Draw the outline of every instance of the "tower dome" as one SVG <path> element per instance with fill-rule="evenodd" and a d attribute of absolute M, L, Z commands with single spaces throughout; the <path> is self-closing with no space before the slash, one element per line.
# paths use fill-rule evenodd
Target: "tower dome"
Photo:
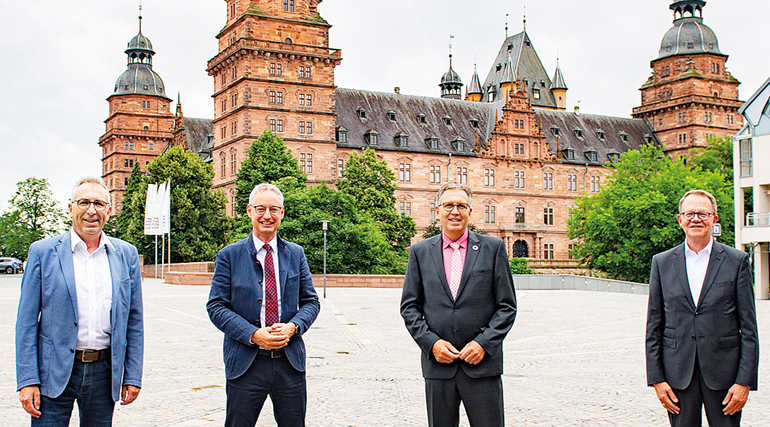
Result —
<path fill-rule="evenodd" d="M 152 58 L 155 53 L 152 49 L 152 45 L 149 39 L 141 33 L 141 22 L 142 18 L 140 15 L 139 20 L 139 33 L 131 39 L 125 51 L 127 55 L 127 70 L 123 72 L 116 82 L 114 90 L 114 95 L 138 94 L 143 95 L 159 96 L 169 100 L 165 93 L 165 87 L 161 78 L 157 73 L 152 70 Z"/>
<path fill-rule="evenodd" d="M 450 52 L 449 57 L 449 70 L 443 74 L 440 85 L 441 89 L 441 98 L 461 99 L 461 88 L 463 85 L 459 74 L 454 71 L 452 67 L 452 56 Z"/>
<path fill-rule="evenodd" d="M 658 59 L 678 55 L 689 55 L 703 53 L 709 53 L 722 55 L 718 47 L 718 40 L 713 30 L 703 24 L 702 10 L 706 3 L 704 0 L 679 0 L 671 3 L 670 8 L 674 13 L 673 25 L 664 36 L 661 43 Z"/>

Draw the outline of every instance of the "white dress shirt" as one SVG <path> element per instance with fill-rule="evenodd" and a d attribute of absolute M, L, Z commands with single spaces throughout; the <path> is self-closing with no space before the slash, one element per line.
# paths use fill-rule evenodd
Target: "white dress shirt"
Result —
<path fill-rule="evenodd" d="M 71 247 L 73 254 L 73 263 L 76 286 L 78 329 L 76 345 L 77 350 L 93 349 L 98 350 L 110 347 L 111 339 L 111 315 L 112 281 L 107 251 L 107 245 L 114 251 L 114 247 L 105 233 L 101 233 L 99 246 L 94 252 L 89 254 L 85 243 L 73 229 L 71 233 Z"/>
<path fill-rule="evenodd" d="M 690 289 L 692 294 L 693 300 L 697 307 L 700 295 L 710 259 L 710 253 L 713 247 L 713 237 L 707 245 L 707 246 L 697 253 L 689 248 L 687 242 L 685 242 L 685 248 L 686 268 Z"/>
<path fill-rule="evenodd" d="M 278 310 L 279 320 L 281 315 L 281 290 L 279 274 L 279 264 L 277 250 L 277 234 L 268 244 L 272 250 L 272 254 L 276 283 Z M 252 233 L 253 242 L 257 251 L 257 258 L 262 266 L 263 274 L 263 284 L 264 282 L 264 263 L 267 251 L 264 248 L 265 243 L 260 240 Z M 260 323 L 263 327 L 272 325 L 266 325 L 266 313 L 265 306 L 266 304 L 264 292 L 263 293 L 263 302 L 260 309 Z"/>

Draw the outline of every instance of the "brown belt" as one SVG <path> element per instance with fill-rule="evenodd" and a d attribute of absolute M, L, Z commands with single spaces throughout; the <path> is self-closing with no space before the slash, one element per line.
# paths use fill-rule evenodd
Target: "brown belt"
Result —
<path fill-rule="evenodd" d="M 110 348 L 99 350 L 75 350 L 75 360 L 78 361 L 87 363 L 99 361 L 106 359 L 109 359 L 110 353 Z"/>
<path fill-rule="evenodd" d="M 284 356 L 284 350 L 282 349 L 271 350 L 259 349 L 258 351 L 258 355 L 263 356 L 268 356 L 274 359 L 276 358 L 280 358 Z"/>

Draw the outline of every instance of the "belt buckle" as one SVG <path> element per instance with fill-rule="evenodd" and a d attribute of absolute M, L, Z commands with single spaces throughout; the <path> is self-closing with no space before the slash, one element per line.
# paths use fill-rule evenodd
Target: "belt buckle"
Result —
<path fill-rule="evenodd" d="M 274 350 L 270 350 L 270 355 L 271 359 L 274 359 L 281 358 L 281 351 L 280 349 L 276 349 Z"/>
<path fill-rule="evenodd" d="M 89 363 L 98 360 L 98 351 L 88 350 L 82 350 L 81 352 L 81 356 L 79 360 L 84 363 Z M 94 359 L 92 355 L 96 354 L 96 359 Z"/>

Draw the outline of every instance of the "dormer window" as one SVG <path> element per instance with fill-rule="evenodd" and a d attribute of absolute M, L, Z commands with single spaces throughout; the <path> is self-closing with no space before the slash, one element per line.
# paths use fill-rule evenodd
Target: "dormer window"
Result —
<path fill-rule="evenodd" d="M 425 114 L 423 114 L 421 113 L 417 115 L 417 120 L 419 124 L 425 124 L 427 123 L 427 119 Z"/>
<path fill-rule="evenodd" d="M 574 157 L 575 150 L 572 148 L 567 148 L 563 150 L 562 151 L 564 159 L 569 160 L 574 160 L 575 156 Z"/>
<path fill-rule="evenodd" d="M 465 141 L 461 137 L 457 137 L 456 139 L 451 142 L 452 145 L 456 152 L 465 152 L 466 150 L 466 146 Z"/>
<path fill-rule="evenodd" d="M 605 132 L 603 131 L 597 131 L 596 133 L 598 138 L 603 141 L 605 140 Z"/>
<path fill-rule="evenodd" d="M 341 126 L 336 129 L 336 138 L 337 142 L 342 143 L 346 143 L 348 142 L 347 133 L 348 133 L 347 129 Z"/>
<path fill-rule="evenodd" d="M 495 98 L 495 92 L 494 87 L 490 87 L 488 91 L 488 102 L 493 102 Z"/>
<path fill-rule="evenodd" d="M 540 83 L 541 87 L 544 88 L 545 88 L 545 84 L 544 80 L 541 80 Z"/>
<path fill-rule="evenodd" d="M 620 132 L 619 136 L 622 142 L 628 142 L 628 134 L 624 132 Z"/>
<path fill-rule="evenodd" d="M 575 129 L 574 132 L 575 136 L 582 139 L 583 137 L 583 133 L 582 129 Z"/>
<path fill-rule="evenodd" d="M 650 143 L 652 142 L 652 136 L 649 134 L 645 134 L 644 137 L 645 142 L 649 144 Z"/>
<path fill-rule="evenodd" d="M 478 119 L 470 119 L 469 122 L 471 126 L 472 127 L 478 129 L 479 125 L 479 123 Z"/>
<path fill-rule="evenodd" d="M 389 121 L 394 122 L 396 121 L 396 114 L 395 112 L 391 110 L 392 111 L 387 112 L 387 117 Z"/>
<path fill-rule="evenodd" d="M 371 146 L 375 146 L 378 145 L 378 140 L 379 134 L 376 130 L 372 129 L 371 129 L 364 134 L 364 138 L 366 143 Z"/>
<path fill-rule="evenodd" d="M 434 150 L 438 150 L 439 148 L 439 139 L 435 135 L 431 135 L 425 139 L 425 142 L 429 149 Z"/>
<path fill-rule="evenodd" d="M 443 121 L 446 126 L 452 126 L 452 119 L 450 117 L 446 116 L 442 118 Z"/>
<path fill-rule="evenodd" d="M 404 148 L 408 147 L 408 135 L 402 132 L 398 132 L 394 137 L 394 143 L 399 147 Z"/>
<path fill-rule="evenodd" d="M 364 120 L 366 119 L 366 110 L 362 109 L 364 108 L 360 108 L 358 109 L 357 110 L 357 114 L 359 119 Z"/>
<path fill-rule="evenodd" d="M 598 152 L 593 150 L 587 150 L 585 153 L 587 159 L 591 162 L 597 162 L 598 156 Z"/>
<path fill-rule="evenodd" d="M 536 99 L 540 99 L 540 89 L 538 88 L 534 88 L 533 91 L 533 98 Z"/>
<path fill-rule="evenodd" d="M 559 128 L 557 127 L 551 127 L 551 131 L 554 136 L 559 136 Z"/>
<path fill-rule="evenodd" d="M 620 154 L 615 152 L 612 152 L 607 154 L 610 161 L 610 162 L 615 163 L 619 161 L 620 159 Z"/>

